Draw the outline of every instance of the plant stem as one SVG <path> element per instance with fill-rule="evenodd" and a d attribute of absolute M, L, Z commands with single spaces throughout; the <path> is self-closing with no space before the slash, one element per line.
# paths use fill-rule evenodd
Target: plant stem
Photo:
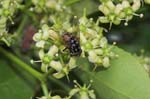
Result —
<path fill-rule="evenodd" d="M 0 48 L 0 53 L 1 53 L 7 58 L 13 62 L 15 62 L 19 66 L 27 71 L 31 74 L 36 78 L 41 81 L 41 86 L 45 96 L 49 95 L 48 94 L 48 91 L 46 83 L 46 80 L 47 76 L 48 76 L 48 79 L 55 84 L 59 86 L 65 90 L 67 91 L 65 92 L 69 92 L 70 91 L 70 87 L 65 84 L 62 82 L 58 80 L 51 76 L 49 76 L 47 75 L 49 74 L 44 74 L 44 75 L 39 72 L 35 70 L 29 65 L 25 63 L 21 60 L 11 53 L 7 51 L 1 47 Z"/>
<path fill-rule="evenodd" d="M 49 94 L 46 82 L 44 81 L 45 82 L 41 82 L 41 85 L 44 95 L 48 97 L 49 95 Z"/>
<path fill-rule="evenodd" d="M 27 71 L 31 74 L 36 78 L 41 81 L 44 81 L 45 79 L 43 75 L 39 72 L 35 70 L 32 68 L 31 67 L 31 66 L 25 63 L 21 60 L 9 52 L 4 49 L 0 47 L 0 52 L 6 57 L 17 64 L 19 65 L 17 66 L 19 66 Z"/>
<path fill-rule="evenodd" d="M 48 90 L 46 82 L 46 78 L 43 76 L 45 75 L 43 75 L 39 72 L 32 68 L 31 67 L 31 66 L 25 63 L 21 60 L 9 52 L 8 52 L 4 49 L 0 47 L 0 52 L 6 57 L 17 64 L 18 64 L 18 66 L 22 67 L 24 69 L 34 76 L 36 78 L 41 81 L 41 87 L 45 96 L 48 96 Z"/>

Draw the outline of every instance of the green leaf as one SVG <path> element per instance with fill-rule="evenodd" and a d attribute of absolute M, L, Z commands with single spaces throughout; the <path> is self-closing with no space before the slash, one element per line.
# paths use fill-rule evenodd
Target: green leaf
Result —
<path fill-rule="evenodd" d="M 148 75 L 145 71 L 144 68 L 135 57 L 128 53 L 118 48 L 114 48 L 114 52 L 118 54 L 119 56 L 118 58 L 111 61 L 111 67 L 107 69 L 103 69 L 97 70 L 93 72 L 92 69 L 93 67 L 84 59 L 80 60 L 80 65 L 82 62 L 82 65 L 79 70 L 78 68 L 75 72 L 75 73 L 79 78 L 79 79 L 88 84 L 90 80 L 92 80 L 94 81 L 92 85 L 93 88 L 97 94 L 97 99 L 150 99 L 150 80 Z"/>
<path fill-rule="evenodd" d="M 27 73 L 23 71 L 19 73 L 18 72 L 20 71 L 15 70 L 17 69 L 13 67 L 11 63 L 8 62 L 8 60 L 3 60 L 5 59 L 0 58 L 0 99 L 30 99 L 33 94 L 34 90 L 33 90 L 35 86 L 35 79 L 34 79 L 27 74 Z"/>

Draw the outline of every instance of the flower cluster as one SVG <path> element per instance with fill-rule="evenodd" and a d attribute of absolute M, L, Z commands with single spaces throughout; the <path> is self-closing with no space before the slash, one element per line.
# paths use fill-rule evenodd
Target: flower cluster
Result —
<path fill-rule="evenodd" d="M 101 4 L 99 7 L 99 10 L 105 15 L 100 17 L 99 16 L 99 21 L 103 23 L 109 23 L 109 21 L 112 25 L 112 23 L 116 25 L 121 24 L 119 23 L 123 20 L 125 21 L 125 25 L 128 25 L 128 21 L 132 19 L 134 15 L 135 16 L 140 16 L 142 19 L 143 15 L 144 14 L 137 15 L 139 14 L 134 13 L 141 7 L 141 0 L 130 0 L 133 2 L 129 2 L 129 0 L 121 0 L 121 2 L 116 4 L 111 0 L 101 0 L 102 3 Z"/>
<path fill-rule="evenodd" d="M 112 46 L 108 45 L 107 39 L 104 36 L 103 38 L 102 31 L 103 33 L 103 28 L 99 27 L 92 19 L 87 19 L 84 15 L 83 17 L 79 19 L 80 36 L 80 41 L 82 49 L 83 50 L 82 57 L 88 57 L 88 60 L 96 65 L 95 66 L 95 67 L 100 66 L 109 67 L 110 65 L 110 59 L 116 57 L 116 55 L 110 50 L 113 48 L 113 44 Z"/>
<path fill-rule="evenodd" d="M 61 78 L 66 75 L 68 75 L 69 71 L 76 67 L 76 59 L 73 57 L 72 57 L 68 59 L 69 58 L 65 58 L 64 59 L 65 53 L 63 57 L 62 47 L 63 48 L 65 47 L 61 44 L 61 40 L 60 35 L 53 30 L 48 27 L 47 25 L 43 25 L 41 30 L 37 31 L 39 32 L 35 34 L 33 38 L 36 43 L 36 47 L 40 48 L 39 49 L 39 54 L 40 60 L 38 61 L 34 61 L 36 62 L 40 62 L 42 63 L 41 68 L 42 71 L 44 72 L 48 72 L 48 68 L 51 68 L 55 70 L 55 73 L 53 73 L 53 76 L 57 78 Z"/>
<path fill-rule="evenodd" d="M 76 60 L 79 57 L 88 58 L 89 60 L 89 62 L 94 63 L 95 67 L 100 66 L 109 67 L 110 65 L 110 59 L 116 57 L 116 55 L 112 52 L 111 48 L 112 50 L 113 45 L 108 45 L 107 39 L 102 35 L 103 28 L 99 27 L 92 19 L 88 19 L 84 16 L 79 19 L 79 23 L 77 26 L 73 26 L 80 29 L 75 33 L 79 33 L 80 39 L 80 44 L 82 51 L 82 52 L 81 56 L 75 57 L 71 57 L 69 52 L 67 53 L 63 52 L 62 49 L 65 49 L 65 44 L 63 44 L 62 37 L 62 30 L 57 30 L 57 32 L 52 28 L 54 27 L 48 27 L 47 25 L 43 25 L 41 30 L 37 31 L 39 32 L 35 34 L 33 38 L 36 43 L 36 47 L 39 48 L 39 52 L 40 62 L 42 63 L 41 68 L 42 71 L 44 72 L 48 72 L 48 68 L 51 68 L 55 70 L 55 73 L 53 73 L 53 76 L 57 78 L 61 78 L 68 75 L 71 70 L 77 67 Z"/>
<path fill-rule="evenodd" d="M 16 9 L 20 7 L 19 3 L 22 1 L 18 0 L 12 0 L 14 1 L 10 0 L 2 0 L 0 3 L 0 40 L 4 42 L 9 46 L 10 46 L 11 35 L 8 34 L 6 29 L 7 21 L 10 20 L 13 25 L 15 23 L 12 21 L 12 17 L 14 14 L 16 10 Z"/>
<path fill-rule="evenodd" d="M 37 99 L 73 99 L 71 98 L 77 94 L 78 94 L 78 99 L 96 99 L 96 97 L 94 91 L 95 90 L 93 90 L 88 89 L 92 86 L 91 85 L 90 83 L 87 87 L 85 83 L 82 87 L 80 84 L 79 85 L 75 79 L 74 81 L 75 85 L 76 83 L 75 88 L 71 89 L 70 93 L 69 91 L 69 96 L 64 98 L 60 98 L 62 97 L 58 95 L 53 96 L 52 97 L 50 93 L 49 96 L 43 96 Z"/>
<path fill-rule="evenodd" d="M 108 44 L 107 40 L 103 35 L 102 33 L 104 29 L 103 28 L 98 26 L 98 21 L 95 23 L 92 18 L 88 19 L 86 16 L 86 11 L 84 11 L 84 13 L 83 17 L 79 18 L 75 15 L 73 20 L 77 22 L 71 24 L 70 19 L 71 21 L 71 16 L 68 12 L 64 12 L 65 14 L 65 18 L 62 13 L 58 17 L 58 14 L 54 14 L 54 19 L 50 14 L 50 19 L 52 19 L 53 24 L 50 28 L 48 25 L 44 24 L 40 30 L 35 34 L 33 38 L 36 43 L 36 47 L 39 48 L 39 56 L 40 60 L 37 62 L 41 62 L 41 69 L 44 73 L 49 71 L 49 69 L 53 69 L 55 71 L 52 75 L 56 78 L 61 78 L 68 75 L 71 70 L 77 67 L 77 63 L 76 62 L 78 57 L 86 58 L 97 67 L 100 66 L 109 67 L 110 65 L 110 59 L 117 57 L 115 56 L 117 55 L 112 52 L 113 44 L 112 46 Z M 82 50 L 82 52 L 80 56 L 71 56 L 69 52 L 70 51 L 64 51 L 62 50 L 66 48 L 66 46 L 63 41 L 62 35 L 66 32 L 80 38 L 80 46 Z"/>
<path fill-rule="evenodd" d="M 75 95 L 75 94 L 79 94 L 79 99 L 96 99 L 96 97 L 94 91 L 95 90 L 90 90 L 88 89 L 92 86 L 91 85 L 90 83 L 87 87 L 85 83 L 82 87 L 80 84 L 79 85 L 75 79 L 74 81 L 75 85 L 76 83 L 75 88 L 72 89 L 69 94 L 71 97 Z M 92 81 L 91 82 L 92 84 Z"/>

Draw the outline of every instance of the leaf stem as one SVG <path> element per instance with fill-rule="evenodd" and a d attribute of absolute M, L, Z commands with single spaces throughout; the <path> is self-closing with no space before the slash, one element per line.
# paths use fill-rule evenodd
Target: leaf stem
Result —
<path fill-rule="evenodd" d="M 2 53 L 5 57 L 14 62 L 17 64 L 19 65 L 17 66 L 19 66 L 27 71 L 31 74 L 36 78 L 41 81 L 45 81 L 45 79 L 43 75 L 39 72 L 35 70 L 32 68 L 31 67 L 31 66 L 25 63 L 21 60 L 11 53 L 7 51 L 1 47 L 0 48 L 0 53 Z"/>
<path fill-rule="evenodd" d="M 46 80 L 47 76 L 50 81 L 64 89 L 67 93 L 68 92 L 70 91 L 70 87 L 68 86 L 64 83 L 58 80 L 53 77 L 48 75 L 49 74 L 43 74 L 35 70 L 29 65 L 24 62 L 17 57 L 11 53 L 7 51 L 1 47 L 0 48 L 0 53 L 2 54 L 7 58 L 13 62 L 15 62 L 19 66 L 27 71 L 31 74 L 36 78 L 41 81 L 41 86 L 45 96 L 49 95 L 48 94 L 48 90 L 46 82 Z"/>

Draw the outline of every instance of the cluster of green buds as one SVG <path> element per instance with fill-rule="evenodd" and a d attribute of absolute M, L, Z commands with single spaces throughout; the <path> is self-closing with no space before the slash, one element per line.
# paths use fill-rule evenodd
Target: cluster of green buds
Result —
<path fill-rule="evenodd" d="M 115 57 L 117 56 L 116 54 L 112 52 L 113 44 L 112 46 L 108 44 L 107 40 L 102 34 L 103 30 L 104 30 L 103 28 L 98 26 L 98 22 L 94 23 L 92 19 L 87 19 L 84 15 L 83 17 L 79 19 L 80 36 L 80 40 L 82 51 L 83 49 L 82 57 L 88 57 L 89 62 L 94 63 L 96 68 L 98 66 L 103 66 L 107 68 L 108 67 L 110 66 L 110 59 Z"/>
<path fill-rule="evenodd" d="M 20 4 L 21 0 L 2 0 L 0 3 L 0 40 L 5 42 L 8 46 L 10 45 L 10 41 L 11 37 L 7 32 L 6 28 L 7 26 L 7 21 L 10 20 L 13 25 L 15 23 L 13 22 L 12 17 L 17 9 L 18 8 L 20 7 L 19 2 Z"/>
<path fill-rule="evenodd" d="M 120 0 L 120 2 L 118 3 L 114 2 L 111 0 L 101 0 L 101 5 L 100 3 L 99 10 L 105 15 L 100 17 L 99 16 L 99 21 L 102 23 L 110 23 L 110 28 L 112 23 L 116 25 L 119 25 L 123 19 L 126 22 L 123 24 L 128 25 L 128 21 L 132 19 L 134 15 L 135 16 L 139 16 L 141 19 L 143 16 L 143 14 L 136 14 L 135 12 L 140 9 L 141 5 L 141 0 Z"/>
<path fill-rule="evenodd" d="M 76 84 L 74 88 L 70 90 L 69 94 L 70 95 L 64 98 L 60 98 L 62 97 L 58 95 L 53 96 L 52 97 L 50 93 L 49 96 L 43 96 L 37 99 L 73 99 L 71 98 L 75 96 L 79 98 L 77 99 L 96 99 L 96 97 L 94 91 L 95 90 L 90 90 L 91 85 L 92 81 L 89 82 L 91 83 L 87 86 L 85 83 L 82 87 L 75 79 L 74 82 Z"/>

